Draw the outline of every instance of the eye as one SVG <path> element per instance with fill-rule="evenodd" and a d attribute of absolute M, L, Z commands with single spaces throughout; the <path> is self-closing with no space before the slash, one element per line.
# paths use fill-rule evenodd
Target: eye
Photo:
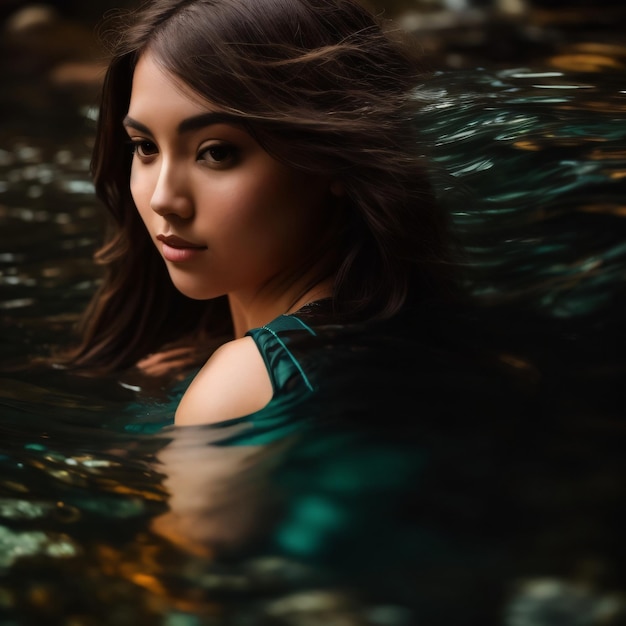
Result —
<path fill-rule="evenodd" d="M 148 140 L 131 140 L 132 152 L 140 158 L 148 158 L 153 156 L 158 153 L 158 149 L 155 143 Z"/>
<path fill-rule="evenodd" d="M 211 165 L 216 165 L 225 166 L 233 163 L 237 160 L 238 154 L 237 148 L 231 144 L 225 143 L 214 143 L 202 148 L 199 152 L 197 159 L 199 161 L 203 161 Z"/>

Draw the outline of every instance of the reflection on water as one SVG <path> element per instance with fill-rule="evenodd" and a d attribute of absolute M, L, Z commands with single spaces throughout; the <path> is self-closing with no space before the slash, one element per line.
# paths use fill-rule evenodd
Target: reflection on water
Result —
<path fill-rule="evenodd" d="M 465 234 L 474 262 L 485 267 L 479 290 L 495 299 L 525 297 L 523 304 L 544 308 L 554 315 L 567 316 L 593 310 L 612 300 L 620 289 L 626 246 L 616 232 L 623 232 L 626 165 L 624 146 L 624 118 L 626 106 L 619 80 L 612 85 L 608 75 L 601 86 L 594 83 L 594 75 L 514 69 L 499 71 L 495 80 L 489 73 L 474 72 L 474 88 L 445 74 L 438 79 L 437 101 L 425 119 L 427 137 L 432 138 L 439 159 L 456 180 L 451 185 L 467 182 L 473 202 L 470 211 L 456 213 L 457 222 Z M 437 80 L 428 88 L 437 90 Z"/>
<path fill-rule="evenodd" d="M 440 72 L 423 86 L 424 111 L 419 120 L 426 148 L 435 163 L 434 179 L 468 252 L 466 280 L 484 308 L 477 311 L 424 311 L 406 336 L 394 328 L 334 337 L 334 374 L 317 404 L 296 414 L 270 415 L 254 431 L 237 421 L 215 428 L 175 430 L 169 426 L 181 386 L 146 386 L 130 378 L 98 380 L 77 377 L 38 365 L 34 358 L 63 343 L 98 279 L 90 257 L 103 229 L 87 172 L 92 111 L 79 107 L 65 112 L 61 126 L 54 110 L 30 128 L 25 119 L 0 130 L 0 218 L 4 240 L 0 252 L 0 324 L 3 332 L 0 390 L 0 609 L 11 624 L 125 625 L 270 624 L 446 625 L 495 624 L 510 626 L 619 624 L 624 622 L 624 541 L 623 385 L 626 161 L 626 110 L 622 72 L 573 72 L 559 60 L 546 67 Z M 354 351 L 364 355 L 362 370 L 354 371 Z"/>

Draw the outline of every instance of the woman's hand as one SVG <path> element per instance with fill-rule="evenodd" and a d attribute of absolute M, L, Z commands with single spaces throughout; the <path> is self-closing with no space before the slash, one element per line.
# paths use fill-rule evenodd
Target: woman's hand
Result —
<path fill-rule="evenodd" d="M 179 347 L 151 354 L 139 361 L 135 366 L 144 374 L 154 377 L 158 377 L 165 376 L 174 372 L 186 370 L 193 366 L 196 360 L 194 351 L 188 347 Z"/>

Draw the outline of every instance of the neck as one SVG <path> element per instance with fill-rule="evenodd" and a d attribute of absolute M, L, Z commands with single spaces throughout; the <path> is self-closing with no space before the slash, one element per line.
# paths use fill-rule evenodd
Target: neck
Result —
<path fill-rule="evenodd" d="M 263 298 L 259 296 L 245 300 L 239 296 L 229 295 L 229 302 L 234 329 L 235 338 L 241 337 L 252 328 L 257 328 L 266 324 L 281 315 L 294 313 L 307 304 L 311 302 L 332 296 L 332 288 L 333 282 L 332 278 L 328 278 L 305 290 L 290 289 L 278 297 L 275 295 L 271 298 Z"/>

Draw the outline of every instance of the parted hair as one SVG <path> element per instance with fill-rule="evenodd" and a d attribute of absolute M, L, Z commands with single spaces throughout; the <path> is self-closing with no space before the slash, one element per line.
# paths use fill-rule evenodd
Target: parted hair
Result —
<path fill-rule="evenodd" d="M 104 243 L 94 257 L 104 267 L 100 286 L 88 307 L 80 327 L 81 341 L 68 357 L 69 366 L 106 371 L 124 368 L 168 343 L 186 341 L 194 344 L 232 332 L 226 297 L 208 301 L 193 301 L 177 291 L 135 208 L 129 189 L 131 156 L 122 122 L 128 110 L 134 67 L 145 51 L 205 100 L 236 117 L 264 149 L 276 159 L 296 169 L 329 176 L 341 182 L 343 219 L 335 244 L 341 249 L 331 273 L 335 276 L 332 309 L 336 320 L 365 321 L 388 318 L 423 298 L 437 297 L 449 290 L 451 267 L 447 220 L 435 200 L 415 121 L 421 106 L 415 90 L 427 79 L 411 37 L 389 29 L 388 24 L 355 0 L 153 0 L 117 18 L 109 66 L 103 83 L 92 163 L 96 194 L 112 218 Z"/>

